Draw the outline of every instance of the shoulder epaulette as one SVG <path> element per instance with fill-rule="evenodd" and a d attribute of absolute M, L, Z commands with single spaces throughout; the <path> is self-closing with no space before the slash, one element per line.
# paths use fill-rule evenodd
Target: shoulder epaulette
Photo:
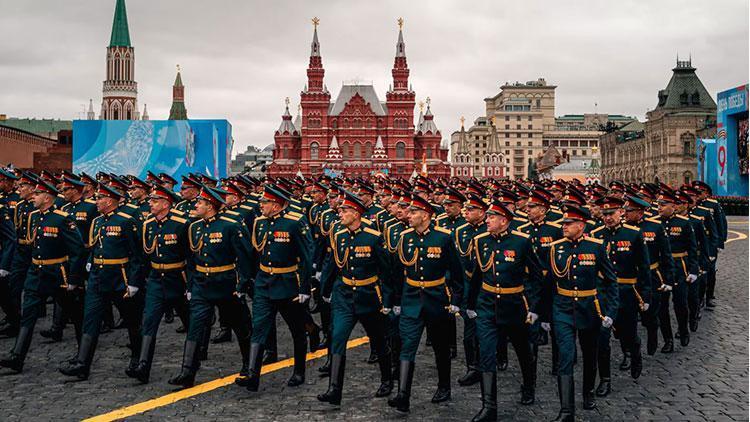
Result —
<path fill-rule="evenodd" d="M 517 230 L 513 230 L 511 233 L 524 238 L 530 238 L 530 235 L 519 231 Z"/>
<path fill-rule="evenodd" d="M 130 203 L 126 203 L 125 206 L 133 209 L 138 209 L 139 207 L 135 205 Z"/>
<path fill-rule="evenodd" d="M 361 221 L 364 223 L 369 225 L 374 224 L 371 222 L 373 221 L 367 218 L 363 217 L 362 216 Z"/>
<path fill-rule="evenodd" d="M 66 212 L 58 209 L 54 210 L 53 212 L 56 214 L 60 215 L 64 217 L 68 217 L 69 215 L 70 214 Z"/>
<path fill-rule="evenodd" d="M 675 217 L 679 219 L 685 220 L 689 220 L 689 218 L 680 214 L 675 214 Z"/>
<path fill-rule="evenodd" d="M 467 222 L 460 226 L 456 228 L 456 232 L 458 232 L 458 231 L 463 229 L 468 226 L 469 226 L 470 223 Z"/>
<path fill-rule="evenodd" d="M 177 222 L 183 224 L 187 222 L 187 220 L 183 218 L 175 216 L 170 216 L 170 220 L 176 221 Z"/>
<path fill-rule="evenodd" d="M 550 246 L 558 244 L 564 242 L 569 241 L 569 239 L 564 237 L 563 238 L 556 240 L 551 243 L 550 242 Z"/>
<path fill-rule="evenodd" d="M 346 232 L 349 229 L 345 228 L 343 229 L 338 231 L 334 233 L 334 238 L 335 238 L 342 233 Z"/>
<path fill-rule="evenodd" d="M 250 198 L 247 198 L 246 201 L 251 203 L 256 204 L 259 202 L 255 200 Z"/>
<path fill-rule="evenodd" d="M 433 228 L 437 231 L 451 235 L 451 231 L 442 227 L 438 226 L 436 226 Z"/>
<path fill-rule="evenodd" d="M 253 211 L 255 210 L 253 208 L 246 205 L 240 205 L 239 207 L 246 210 Z"/>
<path fill-rule="evenodd" d="M 561 228 L 563 227 L 559 224 L 555 222 L 546 221 L 545 224 L 549 225 L 556 228 Z"/>
<path fill-rule="evenodd" d="M 532 224 L 530 221 L 518 227 L 517 230 L 523 229 L 524 228 Z"/>
<path fill-rule="evenodd" d="M 527 219 L 520 217 L 513 217 L 513 220 L 518 221 L 527 221 Z"/>
<path fill-rule="evenodd" d="M 440 220 L 448 217 L 447 213 L 444 212 L 444 213 L 439 214 L 436 218 L 436 220 Z"/>
<path fill-rule="evenodd" d="M 691 217 L 697 220 L 703 221 L 705 219 L 703 218 L 705 217 L 694 214 L 690 214 L 690 218 Z"/>
<path fill-rule="evenodd" d="M 623 227 L 628 228 L 628 229 L 637 231 L 641 229 L 640 228 L 632 225 L 627 224 L 623 224 Z"/>
<path fill-rule="evenodd" d="M 552 222 L 556 224 L 561 224 L 563 219 L 565 218 L 561 218 Z"/>
<path fill-rule="evenodd" d="M 239 216 L 239 213 L 235 211 L 229 210 L 225 210 L 225 213 L 230 215 Z"/>
<path fill-rule="evenodd" d="M 132 219 L 132 216 L 128 215 L 127 213 L 121 212 L 117 212 L 117 216 L 118 215 L 127 219 Z"/>
<path fill-rule="evenodd" d="M 602 244 L 605 242 L 601 239 L 599 239 L 589 236 L 584 236 L 584 239 L 598 244 Z"/>
<path fill-rule="evenodd" d="M 289 211 L 285 214 L 300 217 L 304 216 L 303 215 L 303 214 L 293 211 Z"/>
<path fill-rule="evenodd" d="M 283 217 L 294 221 L 298 221 L 303 216 L 299 214 L 291 212 L 287 212 Z"/>
<path fill-rule="evenodd" d="M 183 216 L 185 213 L 181 211 L 174 208 L 172 208 L 171 210 L 170 208 L 170 213 L 175 214 L 173 215 Z"/>
<path fill-rule="evenodd" d="M 712 198 L 707 198 L 706 201 L 713 203 L 718 203 L 718 201 Z"/>
<path fill-rule="evenodd" d="M 144 221 L 143 225 L 145 226 L 153 221 L 155 221 L 155 217 L 151 217 Z"/>
<path fill-rule="evenodd" d="M 225 221 L 237 224 L 238 222 L 230 218 L 224 216 L 220 216 L 219 219 Z"/>
<path fill-rule="evenodd" d="M 697 206 L 696 208 L 706 211 L 712 212 L 714 211 L 710 208 L 701 206 Z"/>
<path fill-rule="evenodd" d="M 603 226 L 600 226 L 591 231 L 590 234 L 592 234 L 592 235 L 605 228 L 605 226 L 601 225 Z"/>
<path fill-rule="evenodd" d="M 474 239 L 477 240 L 487 236 L 491 233 L 488 232 L 485 232 L 475 236 Z"/>
<path fill-rule="evenodd" d="M 362 230 L 365 232 L 371 234 L 375 236 L 380 236 L 381 234 L 382 233 L 378 231 L 371 228 L 367 228 L 367 227 Z"/>
<path fill-rule="evenodd" d="M 414 231 L 414 228 L 411 228 L 407 229 L 401 232 L 401 234 L 402 236 L 406 234 Z"/>
<path fill-rule="evenodd" d="M 647 221 L 659 224 L 663 223 L 660 221 L 658 217 L 651 217 L 644 219 Z"/>
<path fill-rule="evenodd" d="M 94 204 L 95 206 L 96 202 L 96 201 L 90 198 L 87 198 L 83 201 L 87 203 Z"/>

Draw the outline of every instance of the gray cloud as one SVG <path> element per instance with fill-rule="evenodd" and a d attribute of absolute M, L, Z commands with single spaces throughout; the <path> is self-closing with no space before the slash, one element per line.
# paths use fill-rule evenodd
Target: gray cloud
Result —
<path fill-rule="evenodd" d="M 320 16 L 319 34 L 327 84 L 334 98 L 342 82 L 355 78 L 373 82 L 382 101 L 390 81 L 397 34 L 396 18 L 404 16 L 410 79 L 419 99 L 431 97 L 437 124 L 447 138 L 463 115 L 470 121 L 484 112 L 483 98 L 494 95 L 504 81 L 525 81 L 543 77 L 557 86 L 556 115 L 594 111 L 625 114 L 641 117 L 656 104 L 656 92 L 666 86 L 678 51 L 682 59 L 691 54 L 699 76 L 711 93 L 748 82 L 748 4 L 747 0 L 683 1 L 676 0 L 607 2 L 592 0 L 557 2 L 534 0 L 523 2 L 478 1 L 472 2 L 440 1 L 267 1 L 127 0 L 131 39 L 136 50 L 136 75 L 141 109 L 146 102 L 152 119 L 166 119 L 171 103 L 171 87 L 177 62 L 182 66 L 190 118 L 227 118 L 233 125 L 236 153 L 251 144 L 261 146 L 271 143 L 288 95 L 295 107 L 304 84 L 312 31 L 310 17 Z M 0 112 L 16 117 L 78 118 L 83 104 L 93 97 L 97 113 L 115 0 L 22 1 L 0 0 L 0 82 Z"/>

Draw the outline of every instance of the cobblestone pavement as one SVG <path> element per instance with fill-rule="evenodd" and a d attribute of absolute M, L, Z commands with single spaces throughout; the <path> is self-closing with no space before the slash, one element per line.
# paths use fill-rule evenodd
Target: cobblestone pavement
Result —
<path fill-rule="evenodd" d="M 581 365 L 576 366 L 577 419 L 594 421 L 651 420 L 748 420 L 748 239 L 730 242 L 719 258 L 716 310 L 706 312 L 687 349 L 677 346 L 674 354 L 645 356 L 643 375 L 636 382 L 616 368 L 622 356 L 618 346 L 613 346 L 613 393 L 607 399 L 598 399 L 598 410 L 582 411 L 580 393 Z M 404 417 L 388 407 L 385 400 L 373 398 L 378 378 L 377 366 L 365 363 L 369 348 L 366 344 L 349 350 L 344 399 L 340 411 L 318 402 L 315 396 L 327 388 L 327 378 L 318 378 L 316 368 L 322 364 L 322 359 L 308 361 L 307 384 L 296 389 L 284 386 L 292 368 L 286 368 L 262 376 L 260 393 L 252 394 L 232 384 L 133 416 L 130 420 L 309 420 L 342 420 L 351 421 L 408 420 L 469 421 L 479 406 L 479 386 L 461 387 L 454 382 L 465 371 L 461 350 L 453 365 L 453 399 L 437 406 L 429 402 L 436 386 L 436 373 L 432 351 L 423 344 L 418 354 L 410 415 Z M 175 392 L 166 381 L 179 370 L 184 336 L 174 332 L 177 324 L 162 324 L 150 385 L 137 385 L 123 373 L 127 364 L 126 333 L 121 329 L 101 337 L 90 380 L 73 383 L 57 372 L 58 363 L 75 352 L 72 328 L 66 330 L 63 343 L 50 343 L 36 334 L 22 375 L 0 371 L 0 420 L 76 420 L 98 415 Z M 537 421 L 554 419 L 559 409 L 555 379 L 550 375 L 550 346 L 541 347 L 536 404 L 529 406 L 518 406 L 520 379 L 517 362 L 511 347 L 509 371 L 499 373 L 498 385 L 499 414 L 509 420 Z M 202 383 L 233 374 L 240 368 L 238 346 L 231 344 L 211 345 L 208 359 L 199 371 L 197 382 Z M 284 323 L 279 319 L 280 352 L 291 353 L 291 343 Z M 747 235 L 747 218 L 731 217 L 729 229 Z M 12 340 L 4 339 L 0 341 L 0 353 L 12 348 Z M 48 318 L 37 325 L 37 331 L 48 326 Z M 358 327 L 351 338 L 365 335 Z"/>

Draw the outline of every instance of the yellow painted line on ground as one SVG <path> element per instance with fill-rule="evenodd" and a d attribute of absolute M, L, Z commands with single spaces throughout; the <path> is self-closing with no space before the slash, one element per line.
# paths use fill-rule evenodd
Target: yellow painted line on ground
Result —
<path fill-rule="evenodd" d="M 725 240 L 725 244 L 728 243 L 738 240 L 748 239 L 747 238 L 749 237 L 745 234 L 737 231 L 732 230 L 728 230 L 729 233 L 732 233 L 738 235 L 738 236 L 727 240 L 726 242 Z"/>
<path fill-rule="evenodd" d="M 175 403 L 179 401 L 205 393 L 234 383 L 234 381 L 238 374 L 234 374 L 229 376 L 217 379 L 198 385 L 146 401 L 111 411 L 111 412 L 86 419 L 84 421 L 94 422 L 113 421 L 132 416 Z M 290 358 L 271 364 L 262 367 L 261 374 L 267 374 L 285 368 L 293 366 L 293 358 Z M 369 338 L 365 336 L 348 341 L 347 345 L 347 349 L 355 348 L 369 342 Z M 308 361 L 317 359 L 326 355 L 328 350 L 324 349 L 312 353 L 308 353 L 306 359 Z"/>
<path fill-rule="evenodd" d="M 743 221 L 732 221 L 727 224 L 731 225 L 744 226 L 748 226 L 749 221 L 747 220 Z"/>

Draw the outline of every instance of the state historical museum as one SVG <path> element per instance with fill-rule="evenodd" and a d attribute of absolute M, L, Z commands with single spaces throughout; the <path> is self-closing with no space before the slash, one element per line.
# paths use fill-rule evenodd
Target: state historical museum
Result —
<path fill-rule="evenodd" d="M 293 122 L 287 105 L 281 124 L 274 134 L 273 160 L 268 169 L 268 176 L 295 176 L 300 172 L 306 177 L 327 174 L 345 176 L 366 176 L 381 173 L 394 177 L 410 177 L 414 171 L 434 177 L 449 177 L 448 147 L 441 145 L 441 134 L 436 125 L 428 103 L 424 113 L 420 110 L 418 121 L 414 126 L 415 92 L 411 89 L 402 30 L 403 20 L 399 19 L 399 32 L 392 74 L 393 82 L 386 95 L 386 102 L 381 102 L 371 84 L 343 84 L 334 103 L 324 81 L 324 73 L 317 31 L 318 20 L 313 18 L 314 30 L 305 89 L 300 94 L 300 116 Z"/>

